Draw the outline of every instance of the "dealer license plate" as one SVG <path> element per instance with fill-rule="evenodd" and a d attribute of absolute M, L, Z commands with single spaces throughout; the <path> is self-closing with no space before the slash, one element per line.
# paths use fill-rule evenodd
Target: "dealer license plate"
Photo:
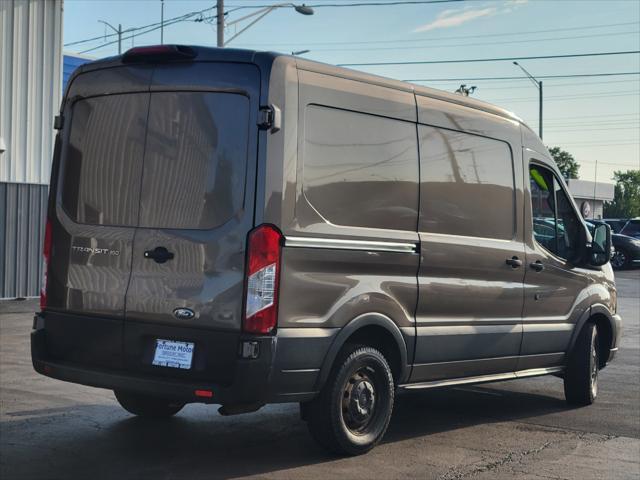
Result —
<path fill-rule="evenodd" d="M 191 366 L 194 348 L 194 343 L 168 340 L 162 339 L 157 339 L 155 352 L 153 361 L 153 365 L 183 369 L 190 369 Z"/>

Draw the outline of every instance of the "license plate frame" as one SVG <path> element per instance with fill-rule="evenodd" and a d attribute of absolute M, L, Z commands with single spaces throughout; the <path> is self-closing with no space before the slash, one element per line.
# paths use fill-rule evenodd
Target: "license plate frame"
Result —
<path fill-rule="evenodd" d="M 165 339 L 156 339 L 156 343 L 152 363 L 155 366 L 169 368 L 175 368 L 183 370 L 187 370 L 191 369 L 195 347 L 195 342 L 180 341 Z"/>

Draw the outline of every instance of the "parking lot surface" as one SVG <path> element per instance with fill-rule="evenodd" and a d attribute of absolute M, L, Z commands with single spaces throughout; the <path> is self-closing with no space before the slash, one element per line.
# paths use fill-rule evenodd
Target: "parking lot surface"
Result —
<path fill-rule="evenodd" d="M 640 269 L 618 274 L 619 310 L 624 319 L 623 341 L 616 361 L 601 372 L 599 398 L 594 406 L 574 409 L 565 405 L 561 379 L 549 377 L 399 395 L 390 426 L 383 443 L 364 457 L 339 458 L 325 454 L 310 438 L 295 404 L 268 406 L 255 413 L 229 417 L 219 416 L 214 406 L 189 405 L 174 419 L 152 422 L 133 417 L 118 406 L 111 392 L 44 378 L 32 370 L 29 348 L 29 337 L 36 301 L 0 301 L 0 479 L 42 478 L 185 479 L 209 478 L 366 479 L 392 478 L 487 479 L 515 478 L 524 479 L 640 479 Z"/>

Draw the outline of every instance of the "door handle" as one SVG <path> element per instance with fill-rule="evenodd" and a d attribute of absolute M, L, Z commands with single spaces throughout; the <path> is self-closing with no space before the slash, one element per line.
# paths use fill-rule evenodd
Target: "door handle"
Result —
<path fill-rule="evenodd" d="M 513 256 L 512 258 L 508 259 L 506 259 L 506 264 L 511 266 L 514 269 L 519 267 L 522 266 L 523 262 L 520 260 L 519 260 L 517 256 Z"/>
<path fill-rule="evenodd" d="M 154 250 L 148 250 L 144 252 L 144 257 L 151 259 L 158 263 L 163 263 L 174 258 L 174 254 L 165 248 L 160 246 L 155 248 Z"/>
<path fill-rule="evenodd" d="M 544 266 L 542 262 L 539 260 L 536 261 L 530 264 L 530 268 L 531 268 L 537 272 L 544 270 Z"/>

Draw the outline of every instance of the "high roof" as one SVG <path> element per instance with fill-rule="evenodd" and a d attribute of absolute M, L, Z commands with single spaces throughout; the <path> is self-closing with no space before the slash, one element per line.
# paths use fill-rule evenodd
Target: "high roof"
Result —
<path fill-rule="evenodd" d="M 197 61 L 222 61 L 246 63 L 269 63 L 280 57 L 286 57 L 297 64 L 299 68 L 340 77 L 361 81 L 399 90 L 412 92 L 416 95 L 428 97 L 446 101 L 476 109 L 523 123 L 521 119 L 512 112 L 505 109 L 482 101 L 445 91 L 401 81 L 359 71 L 274 52 L 229 48 L 218 48 L 198 46 L 188 46 L 197 52 Z M 82 72 L 122 64 L 121 56 L 112 56 L 88 63 L 79 68 Z"/>

